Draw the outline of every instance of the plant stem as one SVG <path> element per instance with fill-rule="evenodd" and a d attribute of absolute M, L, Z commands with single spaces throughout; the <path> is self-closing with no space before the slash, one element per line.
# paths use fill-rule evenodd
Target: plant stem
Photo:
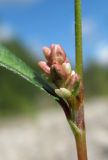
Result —
<path fill-rule="evenodd" d="M 82 79 L 83 77 L 83 64 L 82 49 L 82 21 L 81 16 L 82 18 L 81 13 L 81 0 L 75 0 L 75 38 L 76 52 L 76 70 L 78 74 L 79 74 Z"/>
<path fill-rule="evenodd" d="M 81 103 L 79 106 L 76 106 L 76 113 L 77 115 L 75 121 L 76 125 L 80 131 L 81 132 L 78 132 L 74 131 L 74 134 L 76 142 L 76 146 L 77 150 L 78 160 L 87 160 L 87 155 L 86 138 L 85 124 L 84 119 L 84 114 L 83 101 L 84 97 L 83 96 L 84 87 L 83 89 L 83 61 L 82 44 L 82 23 L 81 6 L 81 0 L 75 0 L 75 39 L 76 55 L 76 72 L 80 75 L 82 86 L 81 97 L 83 97 L 81 101 L 80 102 L 82 101 L 82 105 Z"/>
<path fill-rule="evenodd" d="M 79 134 L 76 134 L 75 136 L 76 144 L 77 152 L 78 160 L 87 160 L 87 155 L 86 142 L 86 135 L 85 131 L 83 131 Z"/>
<path fill-rule="evenodd" d="M 76 144 L 77 154 L 78 160 L 87 160 L 87 152 L 86 139 L 86 135 L 85 126 L 82 122 L 81 124 L 81 120 L 83 122 L 83 119 L 82 118 L 84 118 L 84 115 L 79 122 L 80 124 L 80 125 L 76 123 L 78 122 L 73 122 L 72 120 L 68 120 L 68 122 L 72 131 L 74 135 Z"/>

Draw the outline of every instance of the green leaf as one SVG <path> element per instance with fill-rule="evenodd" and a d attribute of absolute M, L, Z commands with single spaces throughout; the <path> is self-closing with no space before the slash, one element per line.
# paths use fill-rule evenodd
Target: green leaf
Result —
<path fill-rule="evenodd" d="M 37 87 L 41 89 L 42 89 L 42 86 L 37 82 L 35 78 L 35 74 L 34 70 L 27 65 L 21 60 L 18 58 L 7 49 L 2 46 L 0 46 L 0 66 L 4 67 L 9 70 L 12 71 L 25 79 Z"/>

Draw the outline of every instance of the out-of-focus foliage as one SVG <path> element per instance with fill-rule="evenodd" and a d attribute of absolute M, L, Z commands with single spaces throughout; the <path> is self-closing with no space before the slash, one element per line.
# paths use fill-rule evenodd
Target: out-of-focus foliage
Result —
<path fill-rule="evenodd" d="M 39 96 L 39 90 L 36 90 L 36 88 L 18 76 L 3 68 L 0 68 L 0 113 L 1 115 L 8 114 L 8 115 L 11 114 L 25 113 L 29 113 L 33 112 L 36 108 L 36 98 L 40 97 Z M 36 69 L 36 61 L 37 60 L 33 61 L 32 56 L 30 56 L 31 53 L 20 44 L 19 41 L 13 40 L 13 41 L 6 43 L 6 41 L 3 45 L 5 46 L 16 55 L 27 63 L 35 69 Z"/>
<path fill-rule="evenodd" d="M 108 66 L 102 66 L 98 64 L 94 63 L 91 63 L 87 68 L 85 71 L 84 77 L 85 85 L 85 95 L 88 97 L 94 98 L 92 97 L 96 96 L 108 96 Z"/>

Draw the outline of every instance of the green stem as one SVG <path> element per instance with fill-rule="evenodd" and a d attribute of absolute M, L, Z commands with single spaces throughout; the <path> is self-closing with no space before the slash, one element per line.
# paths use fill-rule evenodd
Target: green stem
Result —
<path fill-rule="evenodd" d="M 76 53 L 76 69 L 77 73 L 81 76 L 82 79 L 83 77 L 83 63 L 82 48 L 82 21 L 81 16 L 82 18 L 81 13 L 81 0 L 75 0 L 75 39 Z"/>
<path fill-rule="evenodd" d="M 83 95 L 83 61 L 82 40 L 82 23 L 81 6 L 81 0 L 75 0 L 75 41 L 76 57 L 76 72 L 80 75 L 82 83 L 82 87 L 81 94 L 82 95 Z M 78 107 L 77 111 L 76 112 L 77 114 L 75 122 L 80 131 L 79 133 L 77 128 L 77 132 L 75 129 L 74 131 L 74 136 L 75 136 L 77 152 L 78 160 L 87 160 L 87 155 L 86 138 L 85 124 L 84 119 L 84 112 L 83 107 L 80 103 L 79 107 L 78 106 L 75 107 Z M 82 97 L 83 97 L 83 96 L 80 96 Z M 83 103 L 83 100 L 82 101 Z"/>

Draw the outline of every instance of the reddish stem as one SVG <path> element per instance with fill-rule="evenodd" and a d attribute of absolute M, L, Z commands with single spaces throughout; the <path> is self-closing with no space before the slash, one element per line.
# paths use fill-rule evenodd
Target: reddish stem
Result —
<path fill-rule="evenodd" d="M 86 135 L 84 131 L 80 134 L 76 134 L 75 136 L 76 144 L 77 152 L 78 160 L 87 160 L 87 154 L 86 141 Z"/>

